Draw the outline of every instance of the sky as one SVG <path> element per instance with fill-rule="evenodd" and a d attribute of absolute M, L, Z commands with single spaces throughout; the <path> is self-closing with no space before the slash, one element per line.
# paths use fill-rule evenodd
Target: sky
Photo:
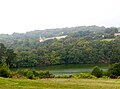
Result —
<path fill-rule="evenodd" d="M 42 30 L 52 28 L 74 27 L 77 26 L 89 26 L 93 25 L 109 27 L 120 27 L 120 0 L 0 0 L 0 35 L 1 33 L 8 34 L 12 34 L 13 32 L 17 32 L 22 33 L 35 30 Z"/>

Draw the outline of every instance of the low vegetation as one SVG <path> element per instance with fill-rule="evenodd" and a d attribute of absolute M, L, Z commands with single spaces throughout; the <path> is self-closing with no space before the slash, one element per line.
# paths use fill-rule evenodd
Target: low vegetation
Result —
<path fill-rule="evenodd" d="M 100 67 L 96 66 L 95 66 L 91 72 L 83 73 L 82 72 L 80 73 L 75 74 L 75 73 L 67 75 L 55 75 L 48 71 L 42 71 L 38 70 L 40 71 L 29 69 L 27 69 L 23 68 L 25 69 L 20 69 L 13 71 L 12 72 L 6 64 L 1 65 L 0 68 L 0 77 L 11 78 L 25 78 L 32 79 L 47 78 L 81 78 L 85 79 L 83 78 L 87 79 L 102 78 L 119 78 L 120 74 L 119 73 L 119 69 L 120 63 L 116 63 L 112 65 L 111 65 L 109 69 L 107 71 L 103 71 Z"/>
<path fill-rule="evenodd" d="M 4 64 L 0 66 L 0 77 L 6 77 L 4 78 L 10 77 L 12 72 L 11 71 L 6 64 Z"/>
<path fill-rule="evenodd" d="M 14 79 L 4 78 L 0 78 L 0 89 L 120 89 L 120 80 L 116 79 L 112 80 L 114 79 L 71 79 L 73 78 L 69 79 L 60 79 L 56 78 L 52 79 L 41 79 L 35 80 L 19 79 Z"/>
<path fill-rule="evenodd" d="M 93 75 L 97 77 L 98 78 L 102 77 L 103 75 L 103 70 L 101 69 L 97 66 L 95 66 L 91 73 Z"/>
<path fill-rule="evenodd" d="M 108 72 L 108 73 L 111 78 L 120 78 L 120 62 L 118 63 L 112 64 L 109 69 Z"/>

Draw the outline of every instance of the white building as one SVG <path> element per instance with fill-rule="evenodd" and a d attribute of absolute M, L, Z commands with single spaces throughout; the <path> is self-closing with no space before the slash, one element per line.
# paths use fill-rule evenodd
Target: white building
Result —
<path fill-rule="evenodd" d="M 120 31 L 119 33 L 115 33 L 114 36 L 120 36 Z"/>
<path fill-rule="evenodd" d="M 40 37 L 39 42 L 44 42 L 46 40 L 44 38 Z"/>

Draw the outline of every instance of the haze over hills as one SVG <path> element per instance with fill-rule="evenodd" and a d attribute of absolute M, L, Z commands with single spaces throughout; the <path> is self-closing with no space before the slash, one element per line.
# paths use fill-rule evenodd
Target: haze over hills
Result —
<path fill-rule="evenodd" d="M 35 42 L 38 42 L 41 36 L 41 38 L 46 38 L 48 39 L 53 37 L 64 36 L 76 33 L 80 31 L 90 31 L 96 33 L 104 33 L 104 32 L 107 28 L 103 26 L 101 27 L 93 25 L 94 26 L 81 26 L 73 27 L 59 28 L 51 29 L 39 30 L 31 31 L 24 33 L 14 33 L 10 35 L 8 34 L 0 34 L 0 42 L 2 43 L 6 43 L 4 44 L 10 45 L 14 44 L 15 41 L 21 41 L 30 39 L 34 39 Z M 110 28 L 114 28 L 116 27 L 112 27 Z"/>
<path fill-rule="evenodd" d="M 31 36 L 36 37 L 43 36 L 48 37 L 52 37 L 61 35 L 65 35 L 79 31 L 84 31 L 88 30 L 93 31 L 101 31 L 105 29 L 105 27 L 103 26 L 101 27 L 93 25 L 94 26 L 81 26 L 73 27 L 59 28 L 51 29 L 39 30 L 31 31 L 24 33 L 16 33 L 10 34 L 13 36 L 18 35 L 25 36 L 25 35 L 30 37 Z M 8 35 L 6 34 L 0 34 L 3 35 Z"/>
<path fill-rule="evenodd" d="M 87 31 L 100 32 L 104 32 L 104 31 L 106 28 L 102 26 L 102 27 L 97 26 L 93 25 L 95 26 L 83 26 L 73 27 L 67 28 L 69 27 L 63 28 L 50 29 L 40 30 L 31 31 L 24 33 L 14 33 L 10 35 L 8 34 L 0 34 L 0 42 L 4 43 L 8 45 L 10 45 L 14 44 L 15 41 L 20 41 L 29 39 L 33 39 L 37 42 L 38 42 L 40 37 L 44 38 L 48 38 L 62 36 L 69 35 L 75 33 L 79 31 Z"/>
<path fill-rule="evenodd" d="M 15 33 L 9 34 L 3 34 L 5 33 L 0 34 L 1 35 L 19 35 L 23 36 L 26 35 L 27 36 L 32 35 L 30 36 L 34 35 L 32 36 L 36 35 L 37 38 L 39 34 L 39 36 L 42 35 L 40 36 L 52 37 L 56 35 L 56 36 L 61 35 L 72 33 L 79 31 L 84 31 L 88 30 L 93 31 L 101 31 L 105 29 L 106 28 L 108 27 L 100 26 L 93 25 L 91 26 L 82 26 L 70 27 L 58 28 L 48 29 L 40 30 L 28 31 L 25 33 L 13 32 Z M 120 27 L 118 27 L 118 30 L 120 30 Z M 56 33 L 58 34 L 53 34 Z"/>

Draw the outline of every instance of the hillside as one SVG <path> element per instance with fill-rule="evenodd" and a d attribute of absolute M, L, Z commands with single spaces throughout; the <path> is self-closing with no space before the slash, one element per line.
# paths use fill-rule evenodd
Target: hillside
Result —
<path fill-rule="evenodd" d="M 0 78 L 0 85 L 1 83 L 0 88 L 3 89 L 119 89 L 120 87 L 120 81 L 116 79 L 112 80 L 114 79 L 44 79 L 36 80 L 18 79 L 20 80 L 16 79 L 8 79 Z"/>
<path fill-rule="evenodd" d="M 79 31 L 88 31 L 103 32 L 105 29 L 105 27 L 91 26 L 77 26 L 79 27 L 64 28 L 49 29 L 41 30 L 37 30 L 24 33 L 14 33 L 10 35 L 8 34 L 0 34 L 0 42 L 5 44 L 5 46 L 15 48 L 17 45 L 18 47 L 17 42 L 20 46 L 21 44 L 21 43 L 29 41 L 27 42 L 31 44 L 37 44 L 39 41 L 39 39 L 40 37 L 45 38 L 49 38 L 68 35 L 75 33 Z M 32 43 L 31 42 L 32 40 Z"/>
<path fill-rule="evenodd" d="M 93 26 L 77 26 L 79 27 L 74 27 L 66 28 L 68 27 L 64 28 L 60 28 L 52 29 L 38 30 L 28 32 L 24 33 L 14 33 L 11 35 L 5 34 L 1 34 L 0 37 L 6 38 L 10 37 L 15 38 L 29 38 L 27 37 L 32 38 L 39 38 L 41 36 L 42 37 L 46 37 L 46 38 L 59 36 L 64 35 L 66 35 L 80 31 L 90 31 L 101 32 L 105 30 L 105 27 Z"/>
<path fill-rule="evenodd" d="M 0 89 L 120 89 L 120 83 L 119 85 L 120 81 L 117 79 L 44 79 L 36 80 L 20 79 L 10 79 L 0 78 Z"/>
<path fill-rule="evenodd" d="M 120 38 L 119 36 L 115 37 L 114 34 L 117 33 L 118 33 L 118 29 L 114 27 L 109 28 L 94 26 L 79 26 L 81 27 L 63 28 L 50 29 L 42 30 L 38 30 L 25 33 L 13 33 L 12 35 L 2 34 L 0 36 L 0 42 L 4 44 L 7 48 L 13 49 L 15 54 L 16 54 L 16 58 L 12 60 L 10 60 L 10 66 L 13 67 L 31 67 L 43 65 L 48 65 L 67 64 L 99 64 L 103 63 L 104 64 L 108 64 L 118 62 L 120 61 Z M 40 37 L 43 37 L 47 39 L 43 42 L 40 42 Z M 1 60 L 1 62 L 5 62 L 3 61 Z"/>
<path fill-rule="evenodd" d="M 95 26 L 82 26 L 74 27 L 66 28 L 68 27 L 64 28 L 49 29 L 41 30 L 37 30 L 24 33 L 14 33 L 10 35 L 8 34 L 0 34 L 0 42 L 5 44 L 5 46 L 14 48 L 18 45 L 15 43 L 20 43 L 18 44 L 25 42 L 23 41 L 27 42 L 28 40 L 28 43 L 31 43 L 32 40 L 32 45 L 34 42 L 34 44 L 39 42 L 39 39 L 40 37 L 45 38 L 43 37 L 48 38 L 50 38 L 55 37 L 68 35 L 76 33 L 80 31 L 90 31 L 96 33 L 102 33 L 104 32 L 106 28 L 105 27 L 101 27 L 97 26 L 93 25 Z"/>

